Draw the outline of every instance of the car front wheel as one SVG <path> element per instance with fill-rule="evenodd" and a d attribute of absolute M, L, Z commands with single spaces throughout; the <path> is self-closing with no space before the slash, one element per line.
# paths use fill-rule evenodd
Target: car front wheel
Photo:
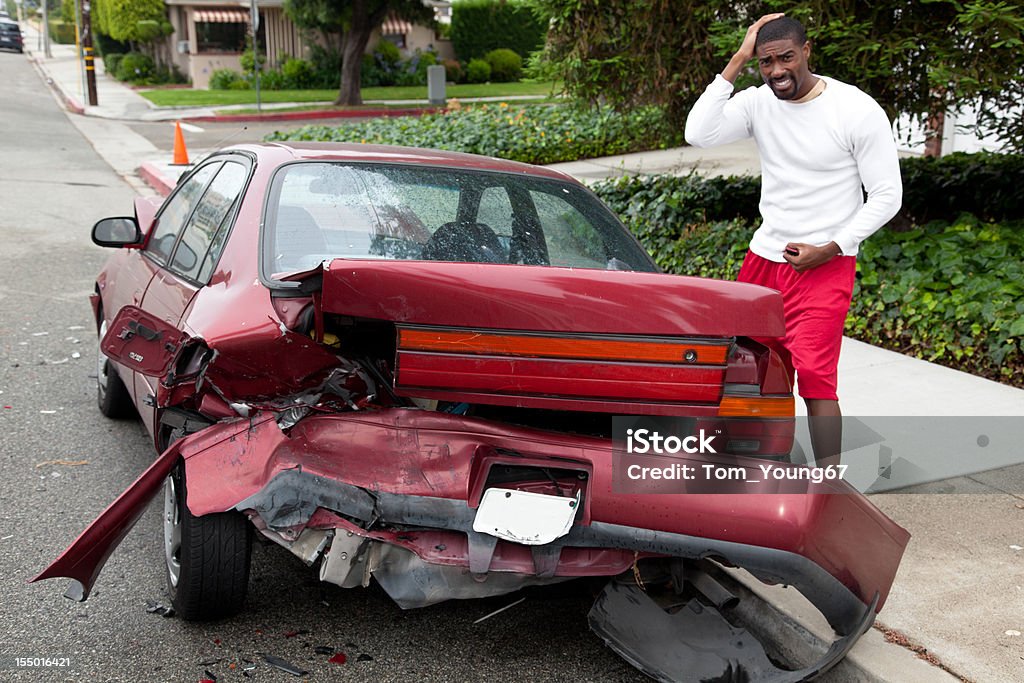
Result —
<path fill-rule="evenodd" d="M 181 617 L 187 620 L 212 620 L 234 615 L 241 610 L 247 593 L 252 541 L 251 525 L 241 513 L 234 511 L 214 513 L 198 517 L 192 515 L 187 506 L 187 486 L 184 463 L 180 461 L 165 483 L 164 522 L 164 542 L 168 587 L 173 607 Z"/>
<path fill-rule="evenodd" d="M 104 319 L 100 325 L 98 333 L 96 377 L 97 377 L 97 401 L 100 412 L 106 417 L 115 419 L 128 418 L 134 416 L 135 412 L 129 392 L 110 360 L 99 347 L 107 331 L 107 323 Z"/>

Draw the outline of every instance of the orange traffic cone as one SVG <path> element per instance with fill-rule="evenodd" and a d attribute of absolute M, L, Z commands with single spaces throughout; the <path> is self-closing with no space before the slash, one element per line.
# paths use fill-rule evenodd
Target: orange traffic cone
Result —
<path fill-rule="evenodd" d="M 175 122 L 175 132 L 173 152 L 173 160 L 172 165 L 189 165 L 189 159 L 180 124 L 180 122 Z"/>

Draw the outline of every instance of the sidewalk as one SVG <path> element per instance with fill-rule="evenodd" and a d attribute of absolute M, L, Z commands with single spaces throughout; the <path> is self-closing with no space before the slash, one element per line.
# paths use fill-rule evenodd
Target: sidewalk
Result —
<path fill-rule="evenodd" d="M 873 629 L 861 639 L 845 661 L 824 680 L 917 681 L 1024 681 L 1024 570 L 1024 464 L 991 472 L 968 474 L 919 488 L 929 493 L 874 494 L 871 501 L 913 534 L 889 600 Z M 872 426 L 873 416 L 933 417 L 938 431 L 944 416 L 1024 416 L 1024 391 L 845 338 L 839 373 L 844 412 Z M 105 76 L 97 59 L 98 107 L 84 107 L 80 73 L 74 46 L 53 45 L 51 60 L 37 54 L 36 32 L 25 26 L 27 50 L 71 111 L 103 119 L 154 120 L 183 117 L 181 110 L 159 110 L 129 88 Z M 759 172 L 756 148 L 748 142 L 711 150 L 675 149 L 552 165 L 586 182 L 628 173 L 701 173 L 720 174 Z M 180 171 L 166 165 L 167 160 L 136 153 L 112 150 L 125 144 L 114 135 L 133 135 L 126 126 L 97 128 L 109 137 L 100 139 L 76 123 L 107 160 L 122 174 L 130 174 L 144 160 L 156 182 L 173 183 Z M 812 632 L 821 633 L 822 625 L 786 592 L 758 584 L 750 586 Z M 956 674 L 956 678 L 913 654 L 905 642 L 921 647 Z M 886 643 L 881 630 L 886 629 L 903 647 Z"/>

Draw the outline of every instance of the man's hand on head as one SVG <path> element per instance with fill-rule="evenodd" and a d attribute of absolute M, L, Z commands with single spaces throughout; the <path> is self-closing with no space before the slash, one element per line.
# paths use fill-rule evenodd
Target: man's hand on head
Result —
<path fill-rule="evenodd" d="M 764 24 L 784 16 L 784 13 L 772 13 L 761 17 L 748 28 L 742 44 L 722 73 L 723 77 L 734 84 L 740 71 L 747 62 L 754 58 L 756 38 L 759 31 Z"/>
<path fill-rule="evenodd" d="M 821 247 L 802 243 L 791 243 L 787 244 L 783 254 L 784 259 L 798 272 L 803 272 L 821 266 L 842 253 L 840 248 L 834 241 Z"/>

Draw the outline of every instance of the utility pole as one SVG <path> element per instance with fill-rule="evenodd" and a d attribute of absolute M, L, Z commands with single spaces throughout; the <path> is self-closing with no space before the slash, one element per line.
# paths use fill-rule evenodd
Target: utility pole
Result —
<path fill-rule="evenodd" d="M 86 79 L 89 106 L 98 106 L 98 101 L 91 31 L 91 23 L 90 0 L 83 0 L 82 5 L 82 44 L 84 55 Z"/>

